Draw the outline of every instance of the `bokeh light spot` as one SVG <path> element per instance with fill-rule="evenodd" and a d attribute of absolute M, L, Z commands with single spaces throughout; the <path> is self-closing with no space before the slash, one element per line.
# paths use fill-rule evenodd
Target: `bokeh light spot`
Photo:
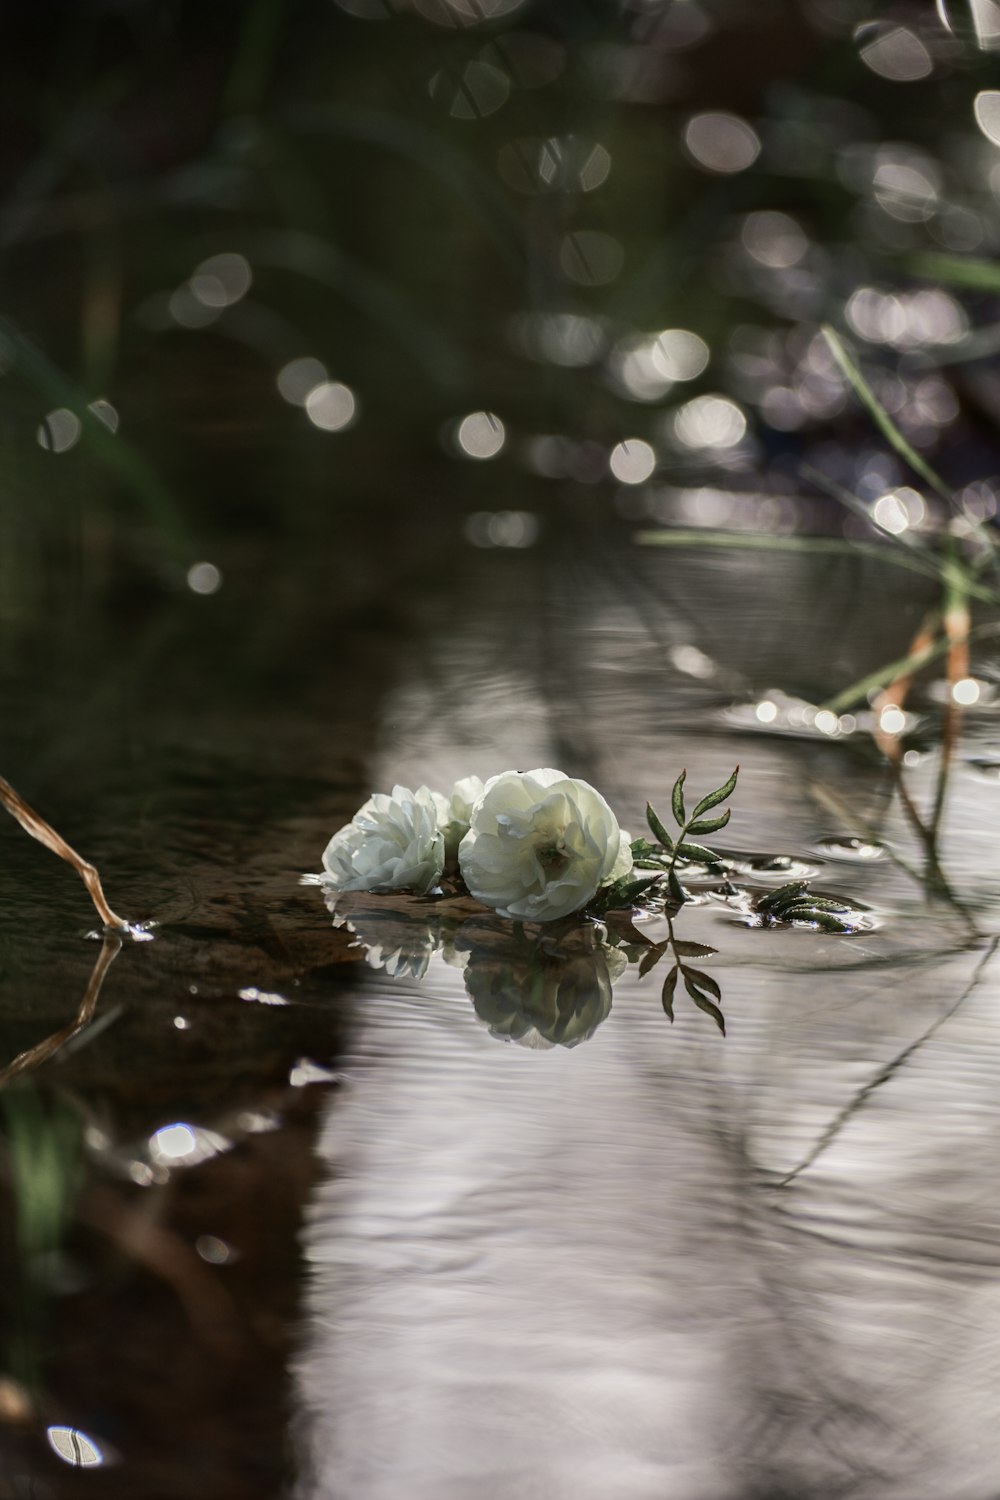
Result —
<path fill-rule="evenodd" d="M 68 408 L 58 408 L 48 413 L 37 429 L 37 439 L 39 446 L 48 451 L 60 453 L 70 450 L 79 440 L 82 430 L 82 424 L 76 414 Z"/>
<path fill-rule="evenodd" d="M 652 360 L 656 367 L 667 380 L 682 382 L 694 379 L 706 369 L 710 358 L 709 345 L 697 334 L 685 329 L 667 329 L 656 335 L 652 350 Z"/>
<path fill-rule="evenodd" d="M 78 1429 L 68 1426 L 54 1425 L 46 1428 L 46 1437 L 53 1452 L 65 1462 L 74 1466 L 87 1468 L 100 1466 L 105 1463 L 105 1455 L 95 1441 Z"/>
<path fill-rule="evenodd" d="M 729 448 L 739 443 L 746 433 L 746 417 L 738 405 L 727 397 L 714 394 L 705 394 L 694 398 L 678 409 L 673 418 L 673 428 L 676 439 L 683 446 L 690 449 Z"/>
<path fill-rule="evenodd" d="M 688 151 L 695 162 L 706 170 L 721 174 L 734 174 L 748 169 L 757 158 L 761 149 L 760 139 L 749 123 L 737 116 L 724 112 L 709 112 L 696 115 L 690 119 L 684 133 L 684 141 Z"/>
<path fill-rule="evenodd" d="M 920 37 L 907 27 L 883 23 L 864 25 L 856 34 L 856 39 L 860 44 L 860 59 L 874 72 L 887 80 L 904 82 L 915 81 L 928 77 L 933 72 L 933 65 L 929 52 Z"/>
<path fill-rule="evenodd" d="M 355 421 L 358 413 L 358 403 L 355 395 L 349 387 L 340 382 L 324 381 L 310 390 L 304 402 L 306 413 L 313 425 L 322 430 L 332 432 L 345 430 Z"/>
<path fill-rule="evenodd" d="M 460 421 L 456 433 L 456 441 L 462 453 L 471 458 L 482 460 L 493 458 L 502 450 L 506 437 L 504 424 L 494 413 L 478 411 L 469 414 Z"/>
<path fill-rule="evenodd" d="M 955 702 L 964 706 L 969 706 L 978 702 L 981 695 L 980 683 L 974 678 L 966 677 L 955 682 L 952 688 L 952 697 Z"/>
<path fill-rule="evenodd" d="M 609 465 L 612 473 L 622 484 L 633 485 L 642 484 L 652 476 L 656 466 L 656 452 L 648 442 L 637 438 L 630 438 L 616 445 L 610 456 Z"/>
<path fill-rule="evenodd" d="M 218 591 L 222 583 L 222 576 L 220 571 L 212 562 L 203 561 L 194 564 L 187 572 L 187 586 L 194 592 L 201 595 L 210 595 Z"/>
<path fill-rule="evenodd" d="M 981 131 L 992 144 L 1000 147 L 1000 90 L 983 90 L 976 97 L 974 104 L 974 113 L 976 121 Z"/>
<path fill-rule="evenodd" d="M 310 391 L 329 379 L 327 369 L 319 359 L 309 356 L 304 356 L 289 361 L 278 371 L 277 380 L 278 390 L 284 400 L 293 405 L 304 406 Z"/>

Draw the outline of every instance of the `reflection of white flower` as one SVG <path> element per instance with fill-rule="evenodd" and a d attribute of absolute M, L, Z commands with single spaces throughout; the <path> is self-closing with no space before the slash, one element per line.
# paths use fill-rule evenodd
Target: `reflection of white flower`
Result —
<path fill-rule="evenodd" d="M 460 871 L 471 894 L 506 917 L 535 921 L 550 921 L 583 908 L 602 885 L 629 872 L 633 863 L 628 840 L 604 798 L 589 784 L 552 769 L 540 769 L 526 773 L 506 772 L 490 779 L 472 810 L 470 828 L 459 849 Z"/>
<path fill-rule="evenodd" d="M 472 809 L 484 791 L 483 781 L 478 776 L 470 776 L 459 780 L 454 784 L 450 798 L 436 797 L 441 807 L 439 821 L 445 840 L 446 861 L 452 866 L 457 858 L 459 845 L 469 829 Z"/>
<path fill-rule="evenodd" d="M 323 854 L 324 877 L 327 884 L 341 891 L 375 891 L 410 890 L 423 895 L 439 883 L 444 865 L 444 837 L 439 825 L 440 799 L 424 785 L 415 791 L 396 785 L 391 794 L 372 795 L 347 826 L 334 835 Z"/>

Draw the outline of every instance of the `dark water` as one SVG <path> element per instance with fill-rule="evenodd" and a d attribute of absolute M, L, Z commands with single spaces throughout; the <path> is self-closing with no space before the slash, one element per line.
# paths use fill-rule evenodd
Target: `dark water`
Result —
<path fill-rule="evenodd" d="M 615 1497 L 970 1497 L 995 1496 L 1000 1448 L 992 1415 L 1000 1366 L 998 1024 L 995 709 L 969 711 L 951 775 L 939 853 L 950 897 L 927 885 L 922 851 L 868 734 L 832 736 L 754 712 L 779 691 L 814 702 L 904 648 L 925 602 L 875 563 L 636 550 L 625 537 L 551 541 L 526 551 L 474 551 L 444 518 L 414 547 L 381 549 L 378 534 L 286 582 L 280 560 L 232 554 L 220 593 L 107 612 L 86 598 L 21 612 L 3 663 L 7 774 L 102 870 L 113 905 L 161 923 L 154 940 L 114 955 L 85 1028 L 5 1074 L 0 1495 L 171 1497 Z M 733 880 L 761 893 L 800 869 L 869 912 L 855 935 L 745 926 L 704 876 L 678 922 L 679 936 L 711 946 L 727 1034 L 684 997 L 665 1018 L 659 968 L 646 977 L 607 943 L 565 962 L 555 1003 L 525 1000 L 526 957 L 501 924 L 437 921 L 436 939 L 409 912 L 357 906 L 336 929 L 318 890 L 297 883 L 369 789 L 551 763 L 599 785 L 633 835 L 683 765 L 696 789 L 718 785 L 738 759 L 743 768 L 725 844 Z M 2 1066 L 73 1022 L 99 955 L 85 895 L 71 872 L 6 821 L 0 828 Z M 920 809 L 933 799 L 940 707 L 924 694 L 906 784 Z"/>

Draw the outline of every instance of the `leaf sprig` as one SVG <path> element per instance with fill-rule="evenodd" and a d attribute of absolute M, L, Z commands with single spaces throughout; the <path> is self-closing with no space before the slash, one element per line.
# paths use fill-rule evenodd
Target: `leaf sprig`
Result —
<path fill-rule="evenodd" d="M 679 908 L 687 899 L 674 868 L 679 858 L 714 865 L 720 862 L 720 856 L 706 846 L 694 840 L 693 835 L 711 835 L 725 827 L 730 820 L 731 808 L 713 818 L 705 816 L 728 799 L 735 789 L 739 772 L 738 765 L 725 783 L 699 800 L 688 817 L 686 810 L 684 792 L 686 770 L 682 770 L 674 784 L 671 795 L 671 810 L 679 831 L 672 837 L 651 803 L 647 803 L 646 813 L 647 823 L 657 843 L 651 844 L 646 839 L 636 839 L 631 846 L 636 868 L 657 870 L 665 874 L 671 897 Z"/>
<path fill-rule="evenodd" d="M 844 901 L 818 895 L 809 890 L 809 881 L 795 881 L 784 885 L 757 899 L 754 908 L 765 926 L 807 922 L 821 930 L 832 933 L 852 933 L 856 931 L 856 909 Z"/>

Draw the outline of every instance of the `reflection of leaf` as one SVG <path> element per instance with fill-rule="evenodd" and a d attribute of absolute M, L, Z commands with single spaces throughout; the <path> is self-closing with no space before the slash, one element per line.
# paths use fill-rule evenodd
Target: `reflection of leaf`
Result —
<path fill-rule="evenodd" d="M 678 956 L 689 957 L 702 957 L 714 954 L 719 950 L 711 946 L 687 940 L 676 940 L 673 945 L 673 950 Z"/>
<path fill-rule="evenodd" d="M 667 975 L 662 990 L 661 999 L 663 1008 L 669 1020 L 673 1023 L 674 1018 L 673 1007 L 673 999 L 677 984 L 679 973 L 679 967 L 675 965 Z"/>
<path fill-rule="evenodd" d="M 704 995 L 690 981 L 686 972 L 685 975 L 685 986 L 694 1003 L 703 1011 L 714 1019 L 721 1032 L 725 1036 L 725 1021 L 722 1012 L 716 1004 Z"/>
<path fill-rule="evenodd" d="M 721 999 L 721 991 L 717 982 L 710 975 L 687 965 L 684 971 L 686 983 L 693 982 L 697 987 L 705 989 L 717 999 Z M 688 986 L 690 993 L 690 984 Z"/>
<path fill-rule="evenodd" d="M 664 941 L 649 948 L 639 963 L 638 973 L 640 978 L 645 977 L 659 961 L 669 946 L 668 942 Z"/>

